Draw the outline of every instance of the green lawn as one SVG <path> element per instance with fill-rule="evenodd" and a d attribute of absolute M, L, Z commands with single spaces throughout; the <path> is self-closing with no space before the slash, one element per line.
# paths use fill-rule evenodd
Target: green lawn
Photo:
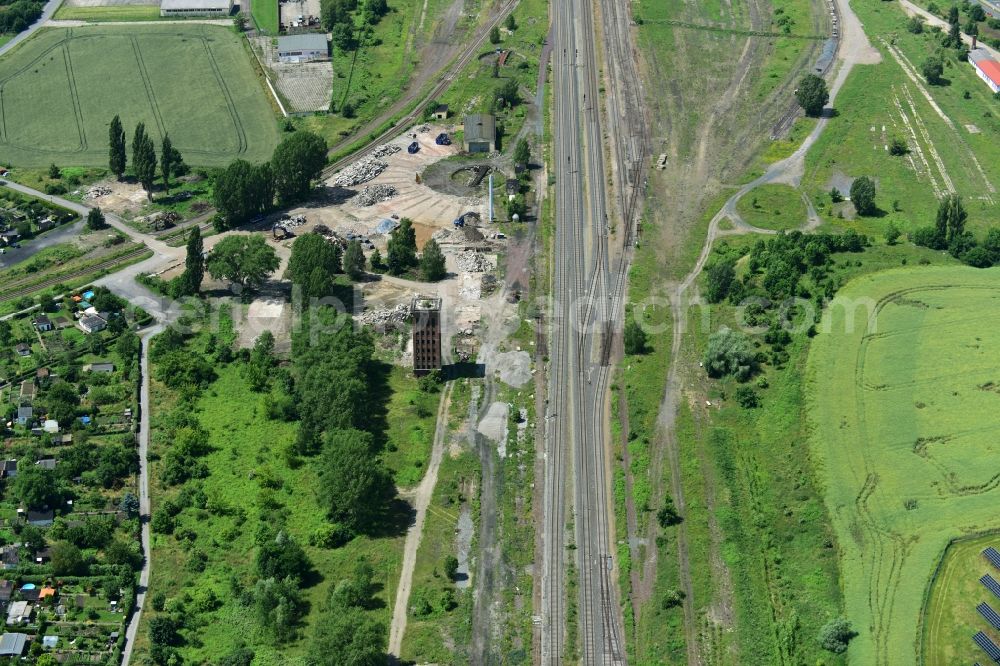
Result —
<path fill-rule="evenodd" d="M 859 633 L 848 651 L 853 664 L 916 663 L 919 652 L 918 628 L 926 583 L 949 540 L 974 532 L 1000 527 L 996 506 L 998 448 L 995 427 L 1000 338 L 992 333 L 999 322 L 997 269 L 980 270 L 964 267 L 924 267 L 890 271 L 858 278 L 838 293 L 838 301 L 824 315 L 820 333 L 815 339 L 809 358 L 811 443 L 826 494 L 826 503 L 838 536 L 846 615 Z"/>
<path fill-rule="evenodd" d="M 777 184 L 768 184 L 756 188 L 741 198 L 737 204 L 737 211 L 746 223 L 762 229 L 789 230 L 803 227 L 807 222 L 807 212 L 806 205 L 798 191 L 789 185 Z"/>
<path fill-rule="evenodd" d="M 189 165 L 221 166 L 238 157 L 253 161 L 266 160 L 279 139 L 275 119 L 238 36 L 224 27 L 204 25 L 171 25 L 125 26 L 106 25 L 43 30 L 0 61 L 0 101 L 3 105 L 0 132 L 0 161 L 20 166 L 44 166 L 51 163 L 101 167 L 107 163 L 107 125 L 113 115 L 120 114 L 129 139 L 137 122 L 143 122 L 156 141 L 166 132 Z"/>
<path fill-rule="evenodd" d="M 952 664 L 984 661 L 984 653 L 970 638 L 975 632 L 982 631 L 991 637 L 994 642 L 1000 642 L 1000 632 L 991 627 L 975 609 L 979 602 L 986 602 L 996 610 L 999 602 L 978 580 L 985 573 L 997 578 L 997 573 L 981 553 L 987 546 L 1000 547 L 1000 535 L 992 535 L 961 540 L 950 545 L 944 553 L 938 573 L 931 589 L 923 620 L 922 653 L 926 666 L 948 666 Z"/>
<path fill-rule="evenodd" d="M 257 28 L 261 33 L 269 35 L 277 36 L 279 31 L 279 11 L 278 0 L 257 0 L 251 4 L 252 18 Z"/>
<path fill-rule="evenodd" d="M 155 21 L 161 19 L 159 5 L 121 5 L 92 7 L 72 6 L 61 6 L 56 12 L 53 18 L 57 20 L 78 20 L 92 22 L 134 21 Z"/>

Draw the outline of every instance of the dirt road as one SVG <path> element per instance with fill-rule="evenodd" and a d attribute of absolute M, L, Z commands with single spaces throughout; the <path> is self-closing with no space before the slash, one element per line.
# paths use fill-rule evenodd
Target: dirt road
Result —
<path fill-rule="evenodd" d="M 447 383 L 442 393 L 436 420 L 436 430 L 429 464 L 425 475 L 413 493 L 412 497 L 415 514 L 414 521 L 408 531 L 405 539 L 402 566 L 394 604 L 389 633 L 389 645 L 388 650 L 390 658 L 398 661 L 407 621 L 408 600 L 411 592 L 413 572 L 422 536 L 422 532 L 428 506 L 432 498 L 445 446 L 445 441 L 448 430 L 448 421 L 447 416 L 453 383 Z"/>

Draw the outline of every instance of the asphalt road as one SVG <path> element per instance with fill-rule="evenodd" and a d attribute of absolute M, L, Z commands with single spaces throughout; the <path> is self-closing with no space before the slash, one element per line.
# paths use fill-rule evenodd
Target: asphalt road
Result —
<path fill-rule="evenodd" d="M 0 56 L 12 49 L 18 44 L 26 39 L 37 30 L 43 26 L 51 18 L 62 3 L 62 0 L 50 0 L 44 5 L 42 13 L 38 20 L 1 47 L 0 48 Z"/>
<path fill-rule="evenodd" d="M 32 239 L 20 242 L 21 248 L 5 247 L 5 252 L 0 255 L 0 269 L 7 268 L 16 264 L 30 259 L 43 249 L 65 242 L 69 242 L 81 233 L 84 221 L 80 220 L 72 224 L 61 226 Z"/>

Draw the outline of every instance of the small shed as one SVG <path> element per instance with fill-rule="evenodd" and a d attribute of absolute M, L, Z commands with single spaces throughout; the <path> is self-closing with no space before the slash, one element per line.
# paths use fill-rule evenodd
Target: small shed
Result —
<path fill-rule="evenodd" d="M 33 319 L 32 324 L 37 331 L 44 332 L 50 331 L 55 327 L 47 315 L 43 314 Z"/>
<path fill-rule="evenodd" d="M 472 114 L 465 117 L 464 126 L 464 147 L 466 152 L 473 153 L 485 153 L 494 152 L 496 148 L 496 126 L 495 117 L 490 114 Z"/>
<path fill-rule="evenodd" d="M 57 461 L 54 457 L 49 456 L 36 461 L 36 465 L 43 469 L 48 470 L 55 470 L 57 465 Z"/>
<path fill-rule="evenodd" d="M 86 369 L 91 372 L 96 373 L 100 373 L 105 374 L 114 372 L 115 367 L 113 363 L 107 362 L 97 362 L 89 365 Z"/>
<path fill-rule="evenodd" d="M 51 419 L 46 419 L 43 424 L 43 431 L 47 433 L 54 434 L 59 432 L 59 425 L 57 420 Z"/>
<path fill-rule="evenodd" d="M 17 354 L 23 357 L 31 356 L 31 346 L 28 344 L 23 342 L 19 343 L 15 346 L 15 350 Z"/>
<path fill-rule="evenodd" d="M 26 513 L 26 519 L 29 524 L 38 527 L 47 527 L 52 525 L 54 521 L 54 513 L 50 508 L 49 510 L 41 511 L 28 510 Z"/>
<path fill-rule="evenodd" d="M 17 423 L 23 426 L 27 425 L 33 418 L 33 408 L 30 406 L 20 406 L 17 411 Z"/>
<path fill-rule="evenodd" d="M 17 459 L 8 459 L 1 462 L 0 465 L 0 478 L 12 479 L 12 478 L 16 477 L 17 471 Z"/>
<path fill-rule="evenodd" d="M 431 117 L 436 120 L 446 120 L 448 116 L 449 112 L 449 105 L 445 104 L 439 104 L 431 111 Z"/>

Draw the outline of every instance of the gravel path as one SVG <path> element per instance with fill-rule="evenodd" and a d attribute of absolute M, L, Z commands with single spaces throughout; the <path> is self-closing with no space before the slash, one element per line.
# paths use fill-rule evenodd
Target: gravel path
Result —
<path fill-rule="evenodd" d="M 389 634 L 389 642 L 388 651 L 390 658 L 398 662 L 407 621 L 408 600 L 411 592 L 413 572 L 420 543 L 427 510 L 436 484 L 439 467 L 443 456 L 446 435 L 448 431 L 447 416 L 453 383 L 448 383 L 442 393 L 437 416 L 435 436 L 430 461 L 425 475 L 413 493 L 413 503 L 415 511 L 414 521 L 408 531 L 405 539 L 402 566 L 394 604 Z"/>

